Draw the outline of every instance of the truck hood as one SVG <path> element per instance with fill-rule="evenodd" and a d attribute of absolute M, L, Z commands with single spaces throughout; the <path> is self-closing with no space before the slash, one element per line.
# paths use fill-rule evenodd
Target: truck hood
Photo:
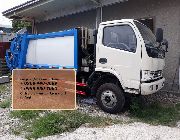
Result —
<path fill-rule="evenodd" d="M 143 63 L 142 67 L 142 70 L 148 70 L 152 71 L 163 70 L 165 65 L 165 59 L 155 58 L 149 58 L 145 60 L 141 60 L 143 61 L 142 65 Z"/>

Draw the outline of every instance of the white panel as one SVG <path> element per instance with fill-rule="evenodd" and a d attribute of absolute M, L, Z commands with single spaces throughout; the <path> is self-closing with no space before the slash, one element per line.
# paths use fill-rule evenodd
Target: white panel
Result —
<path fill-rule="evenodd" d="M 34 41 L 30 41 L 29 44 L 27 51 L 26 59 L 26 63 L 28 63 L 35 64 L 36 62 L 36 48 L 37 40 L 32 40 Z"/>
<path fill-rule="evenodd" d="M 68 36 L 64 37 L 60 37 L 43 39 L 33 40 L 30 41 L 29 44 L 26 57 L 26 63 L 33 64 L 46 64 L 51 65 L 70 66 L 74 66 L 74 36 Z"/>

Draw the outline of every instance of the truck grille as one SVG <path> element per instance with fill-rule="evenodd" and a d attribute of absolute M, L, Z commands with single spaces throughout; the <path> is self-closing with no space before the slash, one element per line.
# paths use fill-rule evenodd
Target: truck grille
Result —
<path fill-rule="evenodd" d="M 151 75 L 153 76 L 153 79 L 156 78 L 162 77 L 162 70 L 157 70 L 159 71 L 151 71 Z"/>

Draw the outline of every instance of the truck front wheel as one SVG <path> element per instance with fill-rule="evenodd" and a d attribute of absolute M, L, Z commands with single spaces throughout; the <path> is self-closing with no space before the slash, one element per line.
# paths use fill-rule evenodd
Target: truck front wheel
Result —
<path fill-rule="evenodd" d="M 106 83 L 102 85 L 101 85 L 98 90 L 97 93 L 96 98 L 97 96 L 97 103 L 101 109 L 105 111 L 105 112 L 112 113 L 112 114 L 120 112 L 123 108 L 125 103 L 125 99 L 123 91 L 118 85 L 111 83 Z"/>

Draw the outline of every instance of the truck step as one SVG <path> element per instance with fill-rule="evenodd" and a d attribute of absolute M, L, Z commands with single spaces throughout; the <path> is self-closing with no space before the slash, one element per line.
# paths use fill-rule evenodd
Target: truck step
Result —
<path fill-rule="evenodd" d="M 77 86 L 86 87 L 87 85 L 88 84 L 76 82 L 76 84 Z"/>
<path fill-rule="evenodd" d="M 86 92 L 76 90 L 76 93 L 82 95 L 87 95 Z"/>

